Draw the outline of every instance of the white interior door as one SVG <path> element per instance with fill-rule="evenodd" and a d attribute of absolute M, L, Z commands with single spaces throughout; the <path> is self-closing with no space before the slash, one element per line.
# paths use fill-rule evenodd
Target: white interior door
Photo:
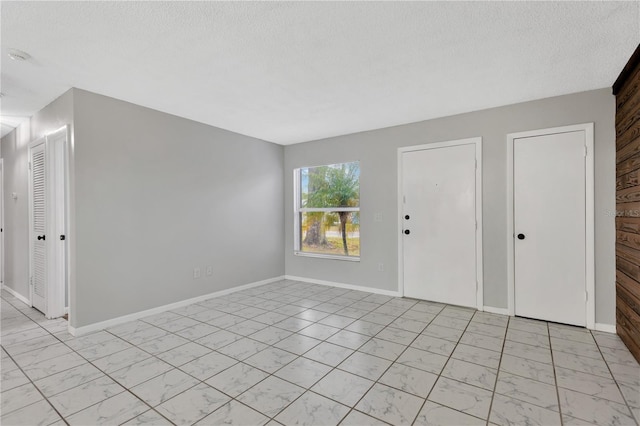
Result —
<path fill-rule="evenodd" d="M 585 131 L 568 132 L 513 139 L 514 250 L 514 277 L 515 315 L 581 326 L 586 326 L 586 227 Z"/>
<path fill-rule="evenodd" d="M 405 296 L 446 303 L 473 307 L 477 306 L 477 282 L 479 265 L 477 260 L 476 199 L 477 190 L 476 173 L 476 143 L 469 143 L 460 145 L 445 146 L 402 153 L 402 176 L 403 206 L 402 213 L 403 275 Z"/>
<path fill-rule="evenodd" d="M 47 308 L 47 258 L 46 235 L 47 195 L 45 142 L 44 139 L 30 146 L 29 153 L 30 179 L 29 197 L 30 217 L 30 270 L 31 300 L 32 306 L 46 314 Z"/>

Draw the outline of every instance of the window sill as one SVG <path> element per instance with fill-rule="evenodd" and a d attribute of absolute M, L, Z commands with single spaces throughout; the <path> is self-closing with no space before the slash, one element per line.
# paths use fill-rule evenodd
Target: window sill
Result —
<path fill-rule="evenodd" d="M 293 251 L 296 256 L 307 257 L 327 259 L 354 262 L 360 262 L 360 257 L 350 256 L 331 255 L 311 253 L 297 251 Z"/>

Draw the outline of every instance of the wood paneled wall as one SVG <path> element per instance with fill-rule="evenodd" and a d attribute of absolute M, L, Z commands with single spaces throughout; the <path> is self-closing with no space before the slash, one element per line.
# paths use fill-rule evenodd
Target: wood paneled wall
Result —
<path fill-rule="evenodd" d="M 640 45 L 634 53 L 613 86 L 613 93 L 616 97 L 616 279 L 616 307 L 617 333 L 640 363 Z"/>

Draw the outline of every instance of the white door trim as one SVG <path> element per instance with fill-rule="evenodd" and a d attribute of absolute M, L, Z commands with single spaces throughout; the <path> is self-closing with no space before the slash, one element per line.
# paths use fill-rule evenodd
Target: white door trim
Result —
<path fill-rule="evenodd" d="M 397 202 L 398 220 L 397 224 L 398 246 L 398 291 L 401 296 L 404 296 L 404 257 L 402 232 L 403 226 L 402 218 L 403 210 L 403 166 L 402 157 L 403 153 L 424 150 L 463 145 L 475 145 L 476 167 L 476 191 L 475 196 L 476 204 L 476 279 L 477 283 L 476 298 L 476 305 L 478 310 L 484 310 L 483 287 L 483 264 L 482 241 L 482 141 L 482 137 L 476 137 L 464 139 L 418 145 L 398 148 L 397 158 L 398 172 Z"/>
<path fill-rule="evenodd" d="M 515 275 L 514 258 L 515 254 L 514 245 L 514 140 L 519 138 L 541 136 L 553 134 L 585 131 L 586 156 L 585 161 L 585 187 L 586 253 L 586 295 L 587 299 L 586 312 L 586 324 L 588 329 L 595 329 L 595 249 L 594 234 L 595 230 L 594 203 L 594 123 L 586 123 L 574 125 L 507 134 L 507 257 L 508 311 L 509 315 L 515 315 Z"/>
<path fill-rule="evenodd" d="M 52 263 L 50 272 L 51 282 L 56 284 L 49 286 L 48 310 L 50 318 L 57 318 L 62 316 L 66 313 L 65 294 L 68 285 L 67 274 L 67 218 L 67 148 L 69 137 L 69 125 L 63 127 L 47 135 L 47 146 L 50 169 L 49 176 L 52 180 L 50 185 L 51 191 L 50 204 L 52 212 L 51 237 L 51 243 L 48 247 L 53 255 Z M 60 241 L 60 235 L 65 235 L 65 241 Z"/>

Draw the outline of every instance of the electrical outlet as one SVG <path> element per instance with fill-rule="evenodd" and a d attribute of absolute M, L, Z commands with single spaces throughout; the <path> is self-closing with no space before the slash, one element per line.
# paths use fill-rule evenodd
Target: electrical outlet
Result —
<path fill-rule="evenodd" d="M 199 267 L 197 267 L 193 269 L 193 278 L 196 279 L 200 278 L 201 276 L 201 271 Z"/>
<path fill-rule="evenodd" d="M 384 265 L 383 263 L 379 263 L 378 266 L 378 271 L 384 271 Z"/>
<path fill-rule="evenodd" d="M 212 276 L 213 272 L 213 270 L 212 266 L 208 266 L 206 270 L 206 275 L 208 276 Z"/>
<path fill-rule="evenodd" d="M 382 222 L 383 220 L 383 214 L 380 212 L 376 212 L 378 213 L 374 213 L 374 222 Z"/>

